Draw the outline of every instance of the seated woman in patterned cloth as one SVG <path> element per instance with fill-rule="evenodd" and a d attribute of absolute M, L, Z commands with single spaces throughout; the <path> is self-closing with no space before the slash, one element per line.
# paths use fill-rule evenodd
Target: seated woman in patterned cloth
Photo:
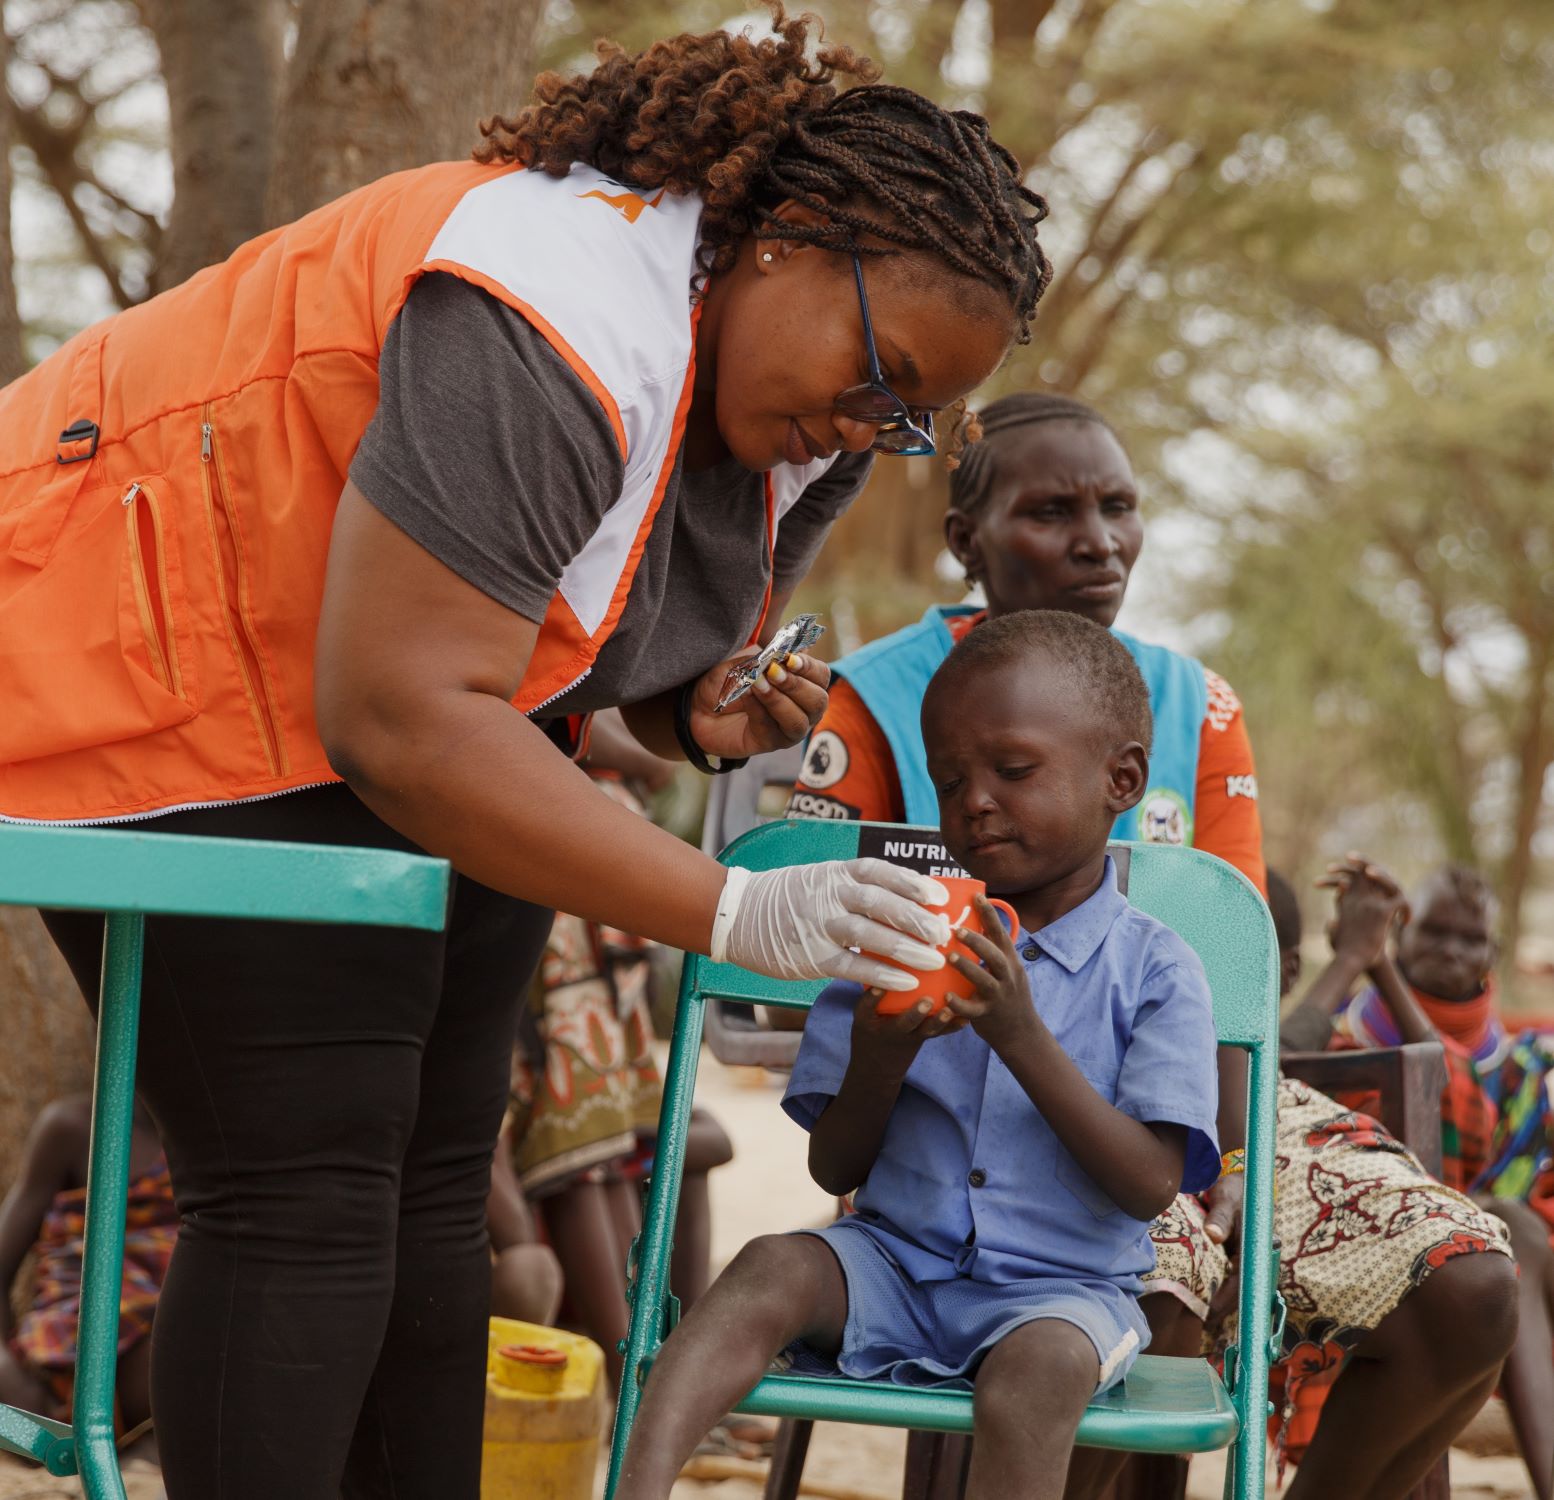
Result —
<path fill-rule="evenodd" d="M 986 595 L 986 604 L 936 607 L 920 622 L 834 663 L 830 702 L 812 737 L 789 815 L 933 823 L 938 815 L 917 724 L 924 685 L 955 642 L 983 621 L 1023 609 L 1064 609 L 1112 627 L 1145 536 L 1137 483 L 1118 435 L 1096 410 L 1067 397 L 1025 392 L 993 402 L 980 415 L 984 435 L 953 474 L 945 530 L 950 549 Z M 1376 1253 L 1384 1237 L 1367 1239 L 1363 1297 L 1348 1295 L 1353 1263 L 1344 1253 L 1345 1277 L 1332 1282 L 1309 1270 L 1310 1297 L 1298 1293 L 1291 1309 L 1292 1344 L 1314 1328 L 1348 1360 L 1290 1493 L 1294 1496 L 1405 1496 L 1482 1402 L 1515 1334 L 1515 1277 L 1496 1224 L 1470 1202 L 1439 1188 L 1415 1165 L 1405 1167 L 1421 1215 L 1466 1231 L 1455 1260 L 1440 1273 Z M 1261 887 L 1265 878 L 1254 760 L 1238 697 L 1227 683 L 1189 657 L 1121 635 L 1148 683 L 1156 728 L 1149 783 L 1138 817 L 1120 822 L 1114 836 L 1193 844 L 1233 863 Z M 1157 1264 L 1140 1303 L 1150 1323 L 1152 1353 L 1197 1354 L 1211 1303 L 1225 1278 L 1240 1204 L 1240 1177 L 1225 1177 L 1201 1200 L 1183 1195 L 1151 1228 Z M 1295 1191 L 1294 1180 L 1323 1181 L 1321 1162 L 1362 1133 L 1376 1132 L 1376 1155 L 1413 1162 L 1379 1127 L 1288 1079 L 1280 1085 L 1280 1175 L 1287 1179 L 1279 1229 L 1286 1249 L 1317 1246 L 1336 1210 L 1318 1194 Z M 1087 1493 L 1116 1472 L 1122 1456 L 1079 1452 L 1069 1494 Z M 1233 1146 L 1235 1130 L 1222 1089 L 1221 1143 Z M 1407 1240 L 1422 1252 L 1435 1245 L 1428 1228 Z"/>
<path fill-rule="evenodd" d="M 0 1206 L 0 1402 L 68 1421 L 76 1366 L 90 1132 L 90 1094 L 82 1093 L 54 1101 L 41 1112 L 28 1139 L 16 1180 Z M 122 1435 L 132 1435 L 149 1424 L 149 1333 L 178 1228 L 166 1159 L 152 1121 L 137 1098 L 132 1131 L 119 1330 L 116 1425 Z M 33 1287 L 22 1299 L 27 1309 L 17 1319 L 13 1314 L 15 1282 L 29 1250 L 34 1258 Z M 148 1432 L 127 1450 L 133 1458 L 156 1463 L 155 1438 Z"/>
<path fill-rule="evenodd" d="M 1505 1367 L 1503 1387 L 1513 1426 L 1539 1500 L 1554 1494 L 1554 1252 L 1549 1235 L 1554 1214 L 1554 1173 L 1549 1085 L 1554 1039 L 1536 1029 L 1510 1034 L 1496 1010 L 1496 898 L 1482 874 L 1451 864 L 1429 875 L 1407 903 L 1391 878 L 1356 854 L 1330 868 L 1327 882 L 1341 889 L 1367 881 L 1389 892 L 1398 919 L 1395 960 L 1382 951 L 1344 986 L 1316 987 L 1283 1027 L 1285 1040 L 1301 1047 L 1392 1046 L 1405 1041 L 1441 1041 L 1448 1060 L 1448 1085 L 1442 1097 L 1443 1177 L 1506 1223 L 1519 1270 L 1519 1335 Z M 1361 976 L 1370 981 L 1355 994 Z"/>

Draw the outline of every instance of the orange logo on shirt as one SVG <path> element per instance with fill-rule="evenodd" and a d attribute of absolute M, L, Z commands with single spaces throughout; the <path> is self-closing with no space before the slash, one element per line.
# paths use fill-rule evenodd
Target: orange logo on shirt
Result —
<path fill-rule="evenodd" d="M 666 189 L 661 188 L 655 197 L 650 200 L 646 200 L 636 193 L 628 191 L 618 195 L 609 195 L 597 189 L 577 196 L 581 198 L 598 198 L 634 224 L 644 209 L 656 207 L 664 195 Z"/>

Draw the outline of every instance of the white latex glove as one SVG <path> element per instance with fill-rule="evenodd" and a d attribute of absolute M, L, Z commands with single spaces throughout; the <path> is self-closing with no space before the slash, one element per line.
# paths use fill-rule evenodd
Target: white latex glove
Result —
<path fill-rule="evenodd" d="M 917 974 L 944 967 L 945 959 L 936 946 L 948 942 L 951 925 L 942 913 L 928 911 L 922 903 L 947 904 L 948 891 L 933 879 L 876 858 L 816 863 L 758 872 L 738 867 L 730 868 L 713 927 L 711 958 L 784 979 L 839 978 L 882 989 L 908 992 L 918 987 Z"/>

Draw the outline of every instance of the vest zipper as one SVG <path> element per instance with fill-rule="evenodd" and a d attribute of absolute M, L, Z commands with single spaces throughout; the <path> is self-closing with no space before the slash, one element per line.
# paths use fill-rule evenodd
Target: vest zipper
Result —
<path fill-rule="evenodd" d="M 51 827 L 97 827 L 145 821 L 174 813 L 228 807 L 272 799 L 337 783 L 330 781 L 318 781 L 235 799 L 219 799 L 175 804 L 142 812 L 96 818 L 64 819 L 39 819 L 18 817 L 0 813 L 0 824 Z"/>
<path fill-rule="evenodd" d="M 592 670 L 592 666 L 584 669 L 580 675 L 560 690 L 524 712 L 526 717 L 531 717 L 557 701 L 575 688 L 589 676 Z"/>
<path fill-rule="evenodd" d="M 246 574 L 231 512 L 208 402 L 202 409 L 201 442 L 202 485 L 212 546 L 218 561 L 217 586 L 230 644 L 238 665 L 250 711 L 271 775 L 284 774 L 287 768 L 282 739 L 275 719 L 266 671 L 246 604 Z"/>
<path fill-rule="evenodd" d="M 154 493 L 140 481 L 131 484 L 120 502 L 126 509 L 127 540 L 131 561 L 131 575 L 142 632 L 154 675 L 165 690 L 181 697 L 183 689 L 172 616 L 168 600 L 168 585 L 161 536 L 161 521 Z"/>

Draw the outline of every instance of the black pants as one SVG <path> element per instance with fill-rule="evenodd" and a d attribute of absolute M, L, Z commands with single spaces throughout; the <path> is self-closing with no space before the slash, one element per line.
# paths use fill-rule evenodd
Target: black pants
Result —
<path fill-rule="evenodd" d="M 153 1332 L 152 1399 L 169 1500 L 475 1500 L 478 1490 L 490 1272 L 485 1215 L 492 1151 L 507 1096 L 516 1008 L 544 944 L 552 913 L 458 878 L 446 932 L 172 918 L 148 918 L 137 1083 L 166 1144 L 181 1226 Z M 254 803 L 167 815 L 134 830 L 411 849 L 342 785 Z M 44 920 L 86 994 L 96 1003 L 104 921 L 99 914 L 49 912 Z"/>

